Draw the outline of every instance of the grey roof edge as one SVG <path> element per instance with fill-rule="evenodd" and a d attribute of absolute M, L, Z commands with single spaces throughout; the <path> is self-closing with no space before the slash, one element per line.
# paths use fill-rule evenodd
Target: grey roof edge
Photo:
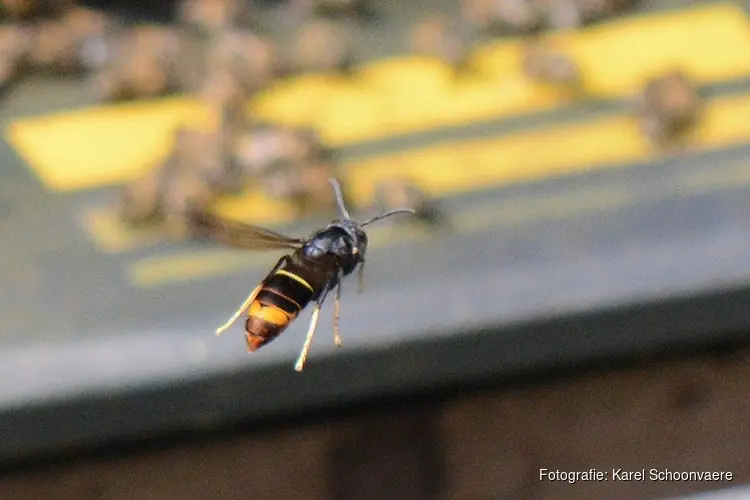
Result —
<path fill-rule="evenodd" d="M 750 287 L 741 287 L 607 309 L 533 320 L 497 329 L 493 327 L 389 345 L 381 349 L 354 350 L 349 356 L 322 355 L 301 374 L 294 372 L 287 362 L 263 366 L 251 365 L 189 380 L 175 380 L 156 386 L 133 387 L 114 392 L 84 395 L 68 400 L 6 409 L 0 413 L 0 461 L 5 462 L 144 437 L 217 428 L 225 424 L 249 423 L 366 401 L 375 397 L 406 396 L 448 386 L 475 384 L 482 380 L 499 380 L 597 361 L 652 355 L 668 348 L 699 346 L 745 339 L 750 320 Z"/>

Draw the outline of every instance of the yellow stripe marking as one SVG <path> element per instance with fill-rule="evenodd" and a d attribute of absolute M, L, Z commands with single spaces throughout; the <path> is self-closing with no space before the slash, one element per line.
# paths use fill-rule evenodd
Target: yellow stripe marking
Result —
<path fill-rule="evenodd" d="M 447 69 L 438 62 L 424 57 L 398 57 L 367 64 L 351 79 L 330 75 L 307 75 L 283 81 L 253 101 L 251 108 L 257 116 L 276 122 L 317 127 L 335 145 L 513 115 L 557 107 L 569 102 L 552 89 L 532 84 L 519 73 L 520 41 L 496 41 L 478 49 L 472 58 L 479 73 L 453 84 Z M 549 35 L 579 62 L 586 75 L 588 88 L 597 96 L 614 97 L 632 94 L 647 76 L 675 65 L 683 68 L 699 82 L 705 83 L 750 75 L 750 52 L 738 48 L 750 46 L 750 30 L 741 7 L 728 4 L 716 4 L 622 20 L 578 31 Z M 180 122 L 209 127 L 212 121 L 207 109 L 191 99 L 173 99 L 156 102 L 104 107 L 15 121 L 7 131 L 8 139 L 49 188 L 62 191 L 84 189 L 124 182 L 145 172 L 167 154 L 171 141 L 171 132 Z"/>
<path fill-rule="evenodd" d="M 141 288 L 150 288 L 176 282 L 188 282 L 220 276 L 224 276 L 253 269 L 269 268 L 278 260 L 278 256 L 271 257 L 268 253 L 219 249 L 215 250 L 201 250 L 171 251 L 139 259 L 128 267 L 127 278 L 132 285 Z M 396 227 L 380 226 L 367 229 L 370 240 L 368 246 L 369 250 L 388 245 L 390 242 L 403 240 L 416 241 L 431 238 L 434 233 L 428 229 L 417 227 Z"/>
<path fill-rule="evenodd" d="M 427 148 L 352 163 L 343 176 L 349 187 L 353 197 L 363 204 L 372 201 L 374 183 L 392 176 L 403 175 L 411 178 L 431 195 L 442 196 L 491 187 L 612 167 L 620 163 L 637 162 L 657 158 L 657 154 L 640 134 L 634 119 L 624 116 L 606 118 L 579 124 L 554 125 L 508 135 L 497 138 L 446 143 Z M 750 140 L 750 129 L 744 125 L 750 109 L 750 95 L 717 98 L 708 104 L 704 119 L 691 138 L 691 150 L 714 149 L 744 143 Z"/>
<path fill-rule="evenodd" d="M 687 193 L 698 194 L 722 188 L 740 187 L 750 185 L 750 169 L 744 161 L 720 165 L 708 175 L 701 172 L 690 172 L 662 192 L 645 193 L 636 186 L 595 186 L 574 192 L 507 202 L 489 202 L 451 215 L 453 227 L 462 234 L 483 231 L 501 224 L 522 224 L 540 220 L 561 220 L 581 216 L 603 210 L 635 205 L 640 201 Z M 263 262 L 257 258 L 245 259 L 229 269 L 217 266 L 213 269 L 204 266 L 202 273 L 184 274 L 195 263 L 227 260 L 219 252 L 191 251 L 144 258 L 132 266 L 129 273 L 130 281 L 135 287 L 148 288 L 178 282 L 193 281 L 218 277 L 235 272 L 243 272 L 269 266 L 271 261 Z M 416 243 L 435 236 L 433 232 L 415 227 L 382 227 L 369 229 L 371 250 L 393 244 Z M 138 280 L 134 280 L 133 268 L 139 268 Z M 180 265 L 171 265 L 178 261 Z"/>
<path fill-rule="evenodd" d="M 301 277 L 297 275 L 282 269 L 275 273 L 286 276 L 298 282 L 314 293 L 314 290 L 310 284 L 305 280 Z"/>
<path fill-rule="evenodd" d="M 517 38 L 490 43 L 477 49 L 471 59 L 478 74 L 454 82 L 448 69 L 437 61 L 415 56 L 390 58 L 364 66 L 357 77 L 348 83 L 340 78 L 323 75 L 307 76 L 290 80 L 282 87 L 261 95 L 254 101 L 254 113 L 267 119 L 291 125 L 311 126 L 319 129 L 325 139 L 336 145 L 520 114 L 558 107 L 571 100 L 554 89 L 529 82 L 519 71 L 522 44 Z M 554 34 L 546 36 L 580 65 L 588 91 L 596 97 L 621 97 L 634 93 L 647 77 L 671 67 L 680 66 L 699 82 L 703 83 L 750 75 L 750 54 L 736 49 L 750 44 L 750 32 L 743 10 L 735 4 L 714 4 L 677 11 L 647 15 L 603 24 L 582 30 Z"/>
<path fill-rule="evenodd" d="M 53 190 L 64 191 L 86 189 L 122 183 L 145 173 L 169 153 L 172 145 L 172 132 L 177 126 L 188 123 L 209 129 L 215 121 L 208 108 L 192 99 L 175 98 L 152 102 L 139 102 L 121 105 L 100 107 L 18 120 L 10 124 L 6 131 L 6 137 L 45 184 Z"/>
<path fill-rule="evenodd" d="M 279 222 L 284 223 L 294 220 L 296 212 L 292 205 L 278 199 L 275 199 L 258 190 L 251 190 L 249 192 L 229 197 L 225 197 L 217 202 L 213 208 L 219 214 L 223 216 L 237 219 L 263 221 L 264 224 L 269 225 Z"/>
<path fill-rule="evenodd" d="M 251 268 L 272 266 L 274 261 L 279 257 L 261 253 L 223 250 L 194 250 L 183 252 L 171 252 L 140 259 L 128 267 L 127 273 L 128 281 L 138 287 L 145 288 L 172 283 L 190 282 L 218 275 L 228 275 Z"/>
<path fill-rule="evenodd" d="M 98 249 L 106 253 L 123 253 L 138 248 L 160 243 L 166 240 L 166 236 L 160 228 L 129 229 L 118 217 L 113 206 L 97 206 L 86 209 L 80 217 L 82 227 L 93 240 Z"/>
<path fill-rule="evenodd" d="M 80 224 L 99 250 L 105 253 L 122 253 L 165 242 L 170 239 L 159 226 L 134 229 L 129 227 L 120 220 L 113 203 L 109 205 L 89 207 L 83 211 L 80 217 Z M 228 196 L 217 202 L 214 208 L 217 213 L 237 219 L 248 218 L 254 218 L 258 220 L 277 220 L 288 221 L 293 219 L 295 213 L 292 206 L 281 201 L 270 198 L 262 192 L 253 191 L 241 196 Z"/>
<path fill-rule="evenodd" d="M 407 176 L 432 196 L 447 196 L 469 191 L 613 167 L 621 163 L 638 162 L 654 159 L 660 156 L 640 134 L 634 119 L 625 115 L 597 119 L 586 123 L 558 124 L 487 139 L 452 141 L 433 146 L 348 163 L 341 176 L 360 208 L 372 203 L 375 183 L 395 176 Z M 691 148 L 696 151 L 722 148 L 750 141 L 750 128 L 745 126 L 745 117 L 750 115 L 750 94 L 712 99 L 707 105 L 703 121 L 693 134 Z M 235 204 L 241 211 L 225 211 L 222 215 L 240 218 L 256 224 L 279 224 L 291 220 L 282 215 L 266 214 L 261 218 L 254 215 L 259 207 L 248 201 Z"/>
<path fill-rule="evenodd" d="M 635 121 L 628 116 L 614 116 L 585 123 L 554 125 L 493 138 L 452 142 L 370 159 L 353 161 L 347 164 L 341 176 L 357 203 L 354 209 L 363 209 L 372 203 L 374 184 L 395 175 L 406 175 L 432 196 L 448 196 L 465 192 L 613 167 L 621 163 L 647 161 L 659 156 L 639 134 Z M 703 122 L 693 135 L 693 150 L 706 150 L 732 146 L 750 141 L 750 131 L 745 122 L 750 113 L 750 94 L 712 99 L 707 105 Z M 275 226 L 290 222 L 294 213 L 290 205 L 267 198 L 261 193 L 254 192 L 219 203 L 216 211 L 223 216 L 255 224 Z M 105 251 L 126 251 L 141 245 L 157 243 L 157 238 L 150 239 L 143 233 L 125 232 L 99 219 L 98 224 L 91 221 L 85 226 L 97 246 Z"/>

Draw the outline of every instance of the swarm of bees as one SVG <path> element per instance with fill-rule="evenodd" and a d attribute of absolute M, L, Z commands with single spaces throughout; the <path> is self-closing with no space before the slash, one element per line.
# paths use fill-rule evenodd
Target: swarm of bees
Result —
<path fill-rule="evenodd" d="M 248 187 L 261 189 L 270 197 L 287 201 L 295 207 L 299 216 L 310 216 L 335 209 L 336 201 L 329 189 L 328 178 L 338 174 L 338 165 L 332 152 L 322 144 L 316 134 L 310 131 L 267 124 L 237 123 L 225 112 L 221 126 L 215 131 L 208 132 L 186 128 L 177 130 L 171 155 L 146 176 L 133 182 L 122 190 L 118 205 L 118 212 L 122 221 L 131 226 L 162 225 L 176 236 L 184 235 L 186 207 L 206 209 L 222 196 L 242 191 Z"/>
<path fill-rule="evenodd" d="M 646 82 L 642 92 L 636 97 L 635 104 L 642 132 L 651 143 L 658 147 L 665 147 L 677 144 L 695 127 L 699 120 L 703 102 L 697 90 L 689 78 L 683 71 L 678 69 L 669 71 Z"/>
<path fill-rule="evenodd" d="M 220 125 L 216 131 L 181 129 L 176 131 L 172 153 L 148 175 L 131 183 L 122 190 L 117 206 L 120 219 L 129 226 L 160 225 L 176 236 L 185 234 L 187 206 L 204 210 L 222 196 L 249 188 L 263 190 L 268 196 L 289 201 L 301 217 L 336 208 L 327 179 L 338 174 L 338 165 L 332 153 L 313 131 L 255 122 L 246 113 L 247 104 L 252 96 L 266 88 L 281 76 L 296 72 L 344 70 L 353 62 L 349 42 L 337 22 L 317 17 L 318 6 L 308 4 L 310 18 L 300 21 L 295 42 L 286 50 L 250 26 L 255 18 L 252 7 L 240 0 L 184 0 L 177 9 L 178 27 L 142 25 L 121 32 L 119 41 L 110 36 L 107 59 L 91 77 L 102 101 L 154 96 L 176 90 L 189 90 L 218 112 Z M 358 11 L 357 2 L 339 2 L 351 15 Z"/>
<path fill-rule="evenodd" d="M 329 177 L 341 177 L 341 168 L 334 155 L 313 131 L 255 122 L 245 114 L 245 102 L 281 77 L 301 72 L 340 72 L 349 74 L 355 61 L 349 23 L 372 11 L 365 0 L 289 0 L 281 10 L 281 25 L 292 26 L 293 31 L 283 44 L 266 37 L 258 28 L 259 17 L 253 4 L 239 0 L 183 0 L 176 9 L 177 26 L 138 26 L 107 36 L 108 48 L 92 79 L 103 101 L 151 96 L 186 88 L 222 112 L 221 132 L 178 131 L 173 154 L 147 178 L 138 180 L 125 189 L 120 199 L 120 213 L 127 224 L 139 225 L 150 221 L 184 229 L 184 208 L 189 205 L 205 209 L 224 194 L 248 188 L 262 190 L 271 198 L 287 200 L 302 218 L 333 209 L 336 201 L 326 183 Z M 432 15 L 412 26 L 410 37 L 411 51 L 441 60 L 458 75 L 467 70 L 472 41 L 481 33 L 493 33 L 499 27 L 519 32 L 530 32 L 549 27 L 577 26 L 600 18 L 627 7 L 626 0 L 463 0 L 460 18 Z M 574 60 L 533 39 L 524 50 L 519 69 L 531 80 L 567 90 L 580 90 L 582 77 Z M 375 203 L 384 210 L 403 204 L 415 206 L 418 222 L 439 226 L 446 221 L 443 211 L 409 180 L 396 178 L 375 187 Z"/>
<path fill-rule="evenodd" d="M 173 151 L 150 174 L 134 181 L 120 192 L 117 210 L 123 222 L 131 226 L 158 225 L 176 234 L 186 234 L 186 207 L 206 209 L 224 195 L 257 188 L 273 198 L 287 200 L 301 218 L 335 209 L 336 201 L 326 179 L 344 177 L 336 155 L 312 130 L 256 122 L 246 112 L 249 99 L 287 75 L 308 72 L 339 72 L 354 76 L 353 21 L 364 22 L 372 11 L 369 0 L 286 0 L 273 19 L 274 27 L 293 27 L 282 39 L 274 39 L 262 28 L 262 12 L 253 0 L 180 0 L 175 7 L 173 24 L 142 23 L 128 24 L 103 12 L 79 6 L 75 0 L 0 0 L 0 89 L 32 70 L 84 76 L 102 102 L 149 98 L 175 92 L 189 92 L 207 103 L 222 118 L 216 131 L 195 130 L 185 127 L 175 130 Z M 431 15 L 413 25 L 408 35 L 411 51 L 441 60 L 458 75 L 469 70 L 470 50 L 476 38 L 509 33 L 530 35 L 522 50 L 519 69 L 530 81 L 576 93 L 583 90 L 583 76 L 575 60 L 536 36 L 541 30 L 578 28 L 633 8 L 636 0 L 460 0 L 460 16 Z M 650 80 L 635 103 L 643 133 L 656 145 L 669 145 L 685 135 L 700 117 L 701 101 L 686 75 L 676 71 Z M 414 206 L 417 221 L 439 226 L 447 220 L 442 209 L 411 181 L 396 177 L 375 187 L 375 204 L 385 210 L 404 205 Z"/>
<path fill-rule="evenodd" d="M 171 154 L 148 175 L 125 187 L 121 194 L 119 208 L 122 220 L 132 225 L 151 223 L 160 223 L 170 232 L 175 235 L 186 235 L 184 215 L 189 206 L 206 207 L 220 196 L 230 192 L 238 183 L 232 178 L 235 175 L 225 157 L 224 136 L 220 133 L 182 128 L 175 133 L 175 146 Z"/>
<path fill-rule="evenodd" d="M 103 13 L 75 5 L 72 1 L 44 2 L 17 2 L 5 1 L 0 10 L 0 18 L 4 18 L 5 23 L 0 24 L 0 87 L 4 87 L 21 77 L 31 72 L 62 74 L 82 73 L 90 69 L 90 40 L 103 36 L 112 26 L 109 18 Z"/>

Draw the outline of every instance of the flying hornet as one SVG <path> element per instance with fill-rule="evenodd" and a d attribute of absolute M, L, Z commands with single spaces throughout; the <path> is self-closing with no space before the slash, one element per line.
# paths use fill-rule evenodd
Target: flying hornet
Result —
<path fill-rule="evenodd" d="M 343 345 L 338 331 L 342 279 L 358 269 L 359 288 L 362 292 L 364 266 L 368 240 L 364 227 L 379 220 L 401 213 L 415 213 L 411 208 L 393 209 L 360 223 L 351 218 L 346 208 L 339 182 L 331 178 L 341 218 L 333 221 L 326 227 L 317 231 L 307 239 L 293 238 L 264 228 L 227 220 L 200 210 L 191 210 L 189 217 L 192 233 L 232 246 L 249 249 L 288 249 L 294 252 L 283 256 L 228 321 L 215 331 L 218 336 L 227 330 L 247 311 L 245 326 L 245 338 L 249 352 L 254 352 L 279 336 L 308 304 L 315 303 L 304 345 L 295 365 L 295 370 L 301 373 L 306 362 L 322 305 L 330 292 L 335 291 L 333 326 L 334 342 L 337 347 Z"/>

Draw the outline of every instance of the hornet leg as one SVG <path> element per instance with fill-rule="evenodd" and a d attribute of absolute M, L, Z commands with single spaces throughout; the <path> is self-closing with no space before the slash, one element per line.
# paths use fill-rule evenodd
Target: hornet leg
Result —
<path fill-rule="evenodd" d="M 322 305 L 328 293 L 330 287 L 328 284 L 321 294 L 317 301 L 314 309 L 304 344 L 299 356 L 295 365 L 295 370 L 300 373 L 303 369 L 311 347 L 311 343 L 317 326 L 318 319 Z"/>
<path fill-rule="evenodd" d="M 261 282 L 253 291 L 228 321 L 216 330 L 215 335 L 219 336 L 232 326 L 240 317 L 252 303 L 263 285 Z M 269 274 L 273 274 L 281 268 L 288 260 L 288 256 L 283 256 L 277 263 Z"/>
<path fill-rule="evenodd" d="M 337 280 L 336 289 L 336 293 L 334 305 L 333 328 L 334 338 L 334 342 L 337 347 L 341 347 L 343 344 L 339 331 L 340 304 L 341 296 L 341 282 L 343 278 L 343 272 L 339 271 Z"/>
<path fill-rule="evenodd" d="M 228 321 L 217 329 L 215 333 L 217 337 L 219 336 L 232 326 L 247 309 L 251 305 L 258 293 L 262 286 L 262 284 L 256 287 Z"/>

